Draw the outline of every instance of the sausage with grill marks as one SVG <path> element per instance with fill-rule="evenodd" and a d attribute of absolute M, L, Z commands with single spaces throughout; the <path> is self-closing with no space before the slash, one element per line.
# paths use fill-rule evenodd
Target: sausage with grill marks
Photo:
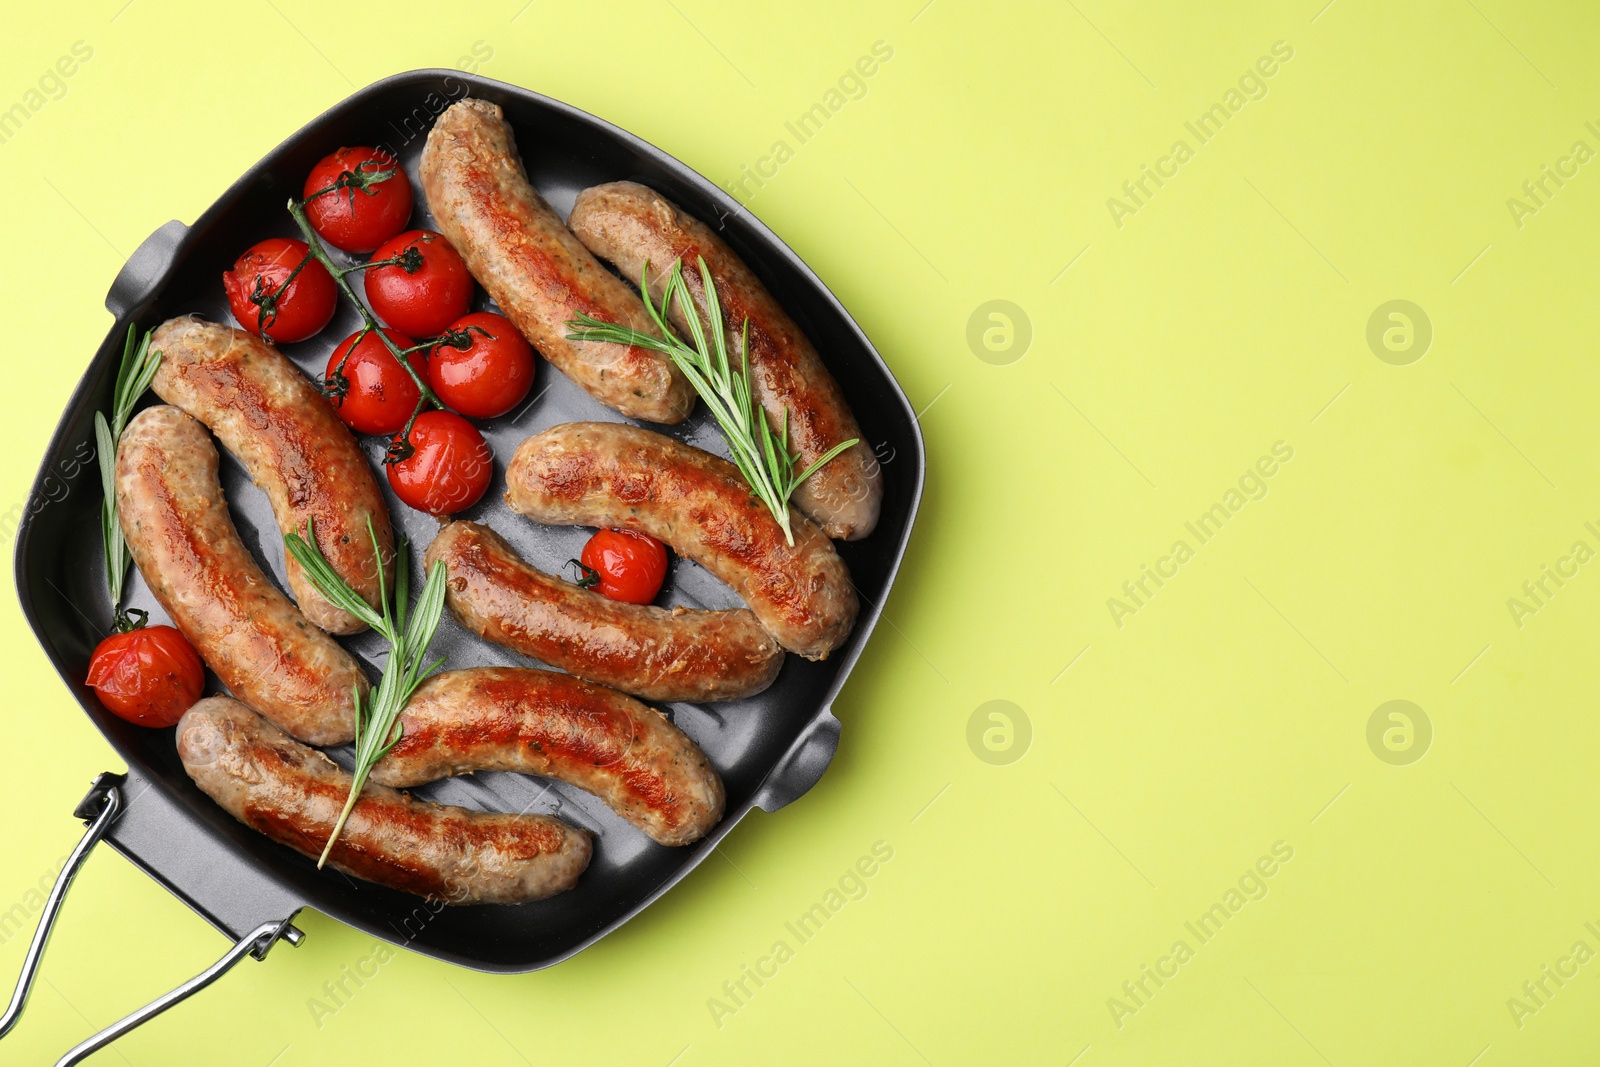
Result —
<path fill-rule="evenodd" d="M 423 683 L 401 714 L 402 738 L 372 770 L 372 780 L 401 788 L 478 770 L 513 771 L 560 779 L 591 793 L 662 845 L 683 845 L 699 839 L 717 823 L 724 809 L 724 785 L 700 747 L 660 713 L 623 694 L 563 674 L 529 668 L 487 667 L 444 672 Z"/>
<path fill-rule="evenodd" d="M 671 545 L 679 554 L 696 561 L 740 595 L 765 629 L 785 648 L 808 659 L 823 660 L 848 637 L 860 606 L 846 566 L 822 529 L 790 508 L 794 544 L 789 546 L 780 527 L 731 462 L 661 434 L 624 424 L 579 422 L 556 426 L 521 443 L 508 466 L 506 500 L 512 509 L 541 523 L 623 529 L 646 533 Z"/>
<path fill-rule="evenodd" d="M 648 265 L 648 285 L 659 303 L 674 263 L 681 260 L 685 284 L 705 323 L 706 297 L 697 259 L 704 258 L 721 306 L 730 355 L 737 361 L 745 325 L 748 320 L 748 356 L 754 390 L 774 429 L 783 427 L 786 413 L 789 437 L 802 471 L 840 442 L 863 438 L 854 415 L 811 341 L 731 247 L 708 226 L 644 185 L 624 181 L 595 186 L 580 192 L 567 221 L 573 233 L 599 258 L 613 264 L 626 279 L 637 283 Z M 797 488 L 793 503 L 835 539 L 858 540 L 870 534 L 878 522 L 882 497 L 881 465 L 863 440 L 832 459 Z M 687 330 L 688 324 L 675 299 L 667 310 L 678 329 Z"/>
<path fill-rule="evenodd" d="M 545 816 L 480 812 L 422 801 L 383 785 L 366 784 L 329 856 L 329 864 L 348 875 L 449 904 L 515 904 L 542 899 L 573 887 L 593 854 L 591 834 Z M 177 725 L 177 749 L 185 769 L 199 788 L 242 823 L 311 858 L 319 857 L 348 798 L 352 777 L 321 753 L 291 739 L 245 705 L 226 697 L 211 697 L 194 704 Z"/>
<path fill-rule="evenodd" d="M 175 407 L 162 405 L 142 410 L 127 426 L 119 442 L 115 470 L 115 492 L 121 526 L 133 558 L 155 596 L 174 623 L 229 689 L 293 736 L 318 746 L 346 743 L 354 737 L 352 687 L 365 692 L 369 684 L 359 665 L 334 639 L 311 623 L 262 571 L 234 528 L 218 477 L 219 455 L 203 425 Z"/>
<path fill-rule="evenodd" d="M 691 386 L 667 356 L 640 347 L 567 339 L 568 322 L 582 312 L 600 320 L 654 333 L 654 326 L 638 295 L 596 261 L 529 181 L 510 128 L 499 105 L 469 97 L 454 104 L 440 115 L 426 138 L 419 174 L 426 200 L 439 228 L 460 254 L 473 275 L 516 326 L 549 361 L 598 400 L 629 417 L 676 424 L 688 415 L 696 400 Z"/>
<path fill-rule="evenodd" d="M 441 560 L 447 565 L 447 604 L 465 626 L 483 638 L 570 673 L 649 700 L 698 702 L 741 699 L 764 691 L 776 677 L 784 659 L 783 650 L 749 610 L 707 611 L 622 603 L 545 573 L 522 560 L 507 542 L 487 526 L 459 520 L 443 527 L 427 551 L 426 568 Z"/>
<path fill-rule="evenodd" d="M 389 514 L 374 475 L 354 437 L 308 377 L 275 348 L 250 333 L 190 317 L 178 317 L 163 323 L 153 334 L 150 347 L 162 354 L 151 388 L 162 398 L 205 424 L 267 494 L 281 531 L 305 534 L 310 520 L 318 547 L 336 572 L 368 603 L 381 610 L 378 597 L 380 565 L 385 582 L 393 583 L 394 552 Z M 291 556 L 286 559 L 289 589 L 309 620 L 333 634 L 352 634 L 364 630 L 366 624 L 324 599 Z M 377 554 L 366 524 L 370 519 L 378 540 Z"/>

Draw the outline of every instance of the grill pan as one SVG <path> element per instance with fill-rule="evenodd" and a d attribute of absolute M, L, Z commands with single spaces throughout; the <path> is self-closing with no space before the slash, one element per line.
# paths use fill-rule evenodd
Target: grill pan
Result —
<path fill-rule="evenodd" d="M 306 906 L 397 946 L 471 969 L 512 974 L 550 966 L 578 952 L 632 918 L 699 864 L 753 807 L 774 812 L 815 786 L 834 755 L 841 730 L 830 706 L 871 635 L 910 536 L 924 480 L 924 449 L 915 414 L 886 365 L 848 313 L 791 249 L 722 190 L 666 153 L 580 110 L 530 91 L 457 71 L 419 70 L 390 77 L 359 91 L 305 126 L 247 172 L 191 226 L 169 221 L 143 242 L 119 272 L 105 301 L 116 320 L 75 391 L 44 456 L 16 542 L 15 577 L 24 615 L 66 685 L 129 768 L 125 775 L 102 774 L 75 814 L 93 825 L 79 852 L 103 838 L 236 943 L 215 968 L 68 1053 L 68 1064 L 209 982 L 248 953 L 260 957 L 278 940 L 301 940 L 290 920 Z M 112 624 L 99 539 L 100 475 L 92 457 L 94 411 L 108 409 L 124 336 L 185 312 L 230 323 L 219 275 L 244 248 L 268 236 L 299 236 L 284 206 L 319 158 L 345 144 L 384 145 L 402 161 L 417 193 L 412 227 L 435 228 L 415 178 L 423 142 L 438 113 L 466 95 L 502 105 L 534 185 L 564 217 L 581 188 L 624 178 L 649 185 L 717 229 L 813 340 L 856 413 L 865 443 L 885 466 L 882 517 L 874 533 L 860 542 L 836 544 L 862 597 L 861 615 L 848 642 L 822 664 L 789 656 L 774 686 L 756 697 L 730 703 L 658 705 L 705 750 L 727 784 L 727 815 L 705 839 L 681 849 L 657 845 L 586 793 L 561 783 L 501 772 L 449 779 L 411 791 L 430 800 L 481 809 L 549 814 L 597 832 L 594 860 L 573 891 L 519 906 L 432 907 L 416 897 L 315 868 L 312 861 L 238 823 L 193 785 L 178 762 L 173 731 L 140 729 L 107 712 L 84 682 L 90 654 Z M 504 464 L 520 440 L 549 426 L 573 420 L 625 421 L 541 359 L 530 400 L 518 411 L 481 426 L 496 456 L 495 478 L 482 502 L 460 516 L 489 523 L 540 569 L 558 574 L 588 537 L 583 529 L 539 526 L 509 511 L 502 500 Z M 238 462 L 222 450 L 222 481 L 240 536 L 282 586 L 285 550 L 270 507 Z M 709 609 L 739 607 L 737 596 L 690 560 L 676 559 L 659 603 Z M 431 650 L 451 668 L 532 662 L 466 632 L 447 611 Z M 357 313 L 342 300 L 334 321 L 314 339 L 281 348 L 300 367 L 319 378 L 333 345 L 360 327 Z M 379 476 L 395 525 L 408 537 L 414 590 L 422 585 L 421 553 L 435 533 L 436 521 L 399 503 Z M 703 404 L 685 424 L 654 428 L 725 457 L 725 446 Z M 56 910 L 47 906 L 1 1035 L 16 1021 Z M 343 642 L 376 678 L 382 640 L 370 632 Z M 130 576 L 126 604 L 166 620 L 136 568 Z M 362 437 L 361 445 L 377 470 L 383 441 Z M 51 901 L 57 904 L 78 864 L 66 868 Z M 494 308 L 480 290 L 474 309 Z"/>

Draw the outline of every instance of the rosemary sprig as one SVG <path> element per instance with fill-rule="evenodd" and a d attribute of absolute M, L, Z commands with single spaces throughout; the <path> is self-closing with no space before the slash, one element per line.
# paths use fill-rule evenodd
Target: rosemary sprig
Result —
<path fill-rule="evenodd" d="M 631 328 L 598 320 L 584 313 L 567 322 L 569 340 L 605 342 L 646 348 L 668 356 L 687 378 L 712 413 L 730 449 L 732 460 L 779 524 L 789 545 L 794 543 L 787 503 L 796 488 L 825 464 L 860 441 L 856 437 L 834 446 L 797 475 L 798 457 L 789 451 L 787 406 L 777 429 L 772 428 L 753 392 L 749 359 L 749 321 L 743 323 L 741 337 L 741 368 L 736 372 L 730 365 L 723 314 L 713 279 L 702 256 L 697 259 L 705 295 L 709 339 L 683 276 L 681 260 L 675 262 L 662 294 L 659 308 L 652 300 L 648 283 L 648 261 L 641 273 L 640 290 L 643 301 L 660 334 L 659 338 Z M 675 298 L 693 344 L 687 344 L 673 333 L 665 320 Z"/>
<path fill-rule="evenodd" d="M 101 513 L 104 564 L 116 625 L 119 632 L 132 624 L 120 608 L 124 585 L 131 557 L 119 521 L 115 490 L 115 466 L 117 445 L 135 404 L 149 386 L 161 358 L 161 352 L 148 349 L 152 331 L 147 331 L 136 345 L 134 328 L 130 325 L 116 379 L 110 419 L 102 412 L 95 412 L 94 425 L 103 493 Z"/>
<path fill-rule="evenodd" d="M 394 599 L 392 608 L 381 569 L 382 552 L 370 516 L 366 522 L 380 566 L 378 577 L 381 613 L 373 608 L 340 577 L 316 546 L 314 528 L 309 518 L 305 538 L 293 531 L 285 536 L 286 551 L 299 563 L 305 575 L 329 602 L 362 620 L 389 643 L 389 652 L 378 687 L 363 701 L 359 689 L 354 689 L 356 762 L 350 794 L 317 864 L 322 868 L 358 799 L 373 766 L 401 739 L 400 713 L 422 681 L 443 662 L 442 658 L 424 666 L 424 657 L 441 618 L 445 594 L 446 567 L 442 560 L 434 563 L 413 611 L 408 614 L 409 582 L 404 539 L 398 544 Z"/>

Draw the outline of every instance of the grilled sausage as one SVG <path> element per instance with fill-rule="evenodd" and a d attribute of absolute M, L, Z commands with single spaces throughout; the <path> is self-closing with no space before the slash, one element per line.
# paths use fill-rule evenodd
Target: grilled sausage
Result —
<path fill-rule="evenodd" d="M 486 813 L 421 801 L 382 785 L 366 784 L 330 854 L 329 864 L 349 875 L 449 904 L 520 903 L 541 899 L 571 888 L 591 859 L 592 836 L 546 816 Z M 177 748 L 185 769 L 199 788 L 242 823 L 311 858 L 319 857 L 348 798 L 352 777 L 324 755 L 289 738 L 242 703 L 226 697 L 210 697 L 192 706 L 177 725 Z"/>
<path fill-rule="evenodd" d="M 760 622 L 784 648 L 808 659 L 823 660 L 849 636 L 859 605 L 845 565 L 820 527 L 790 509 L 795 545 L 787 544 L 782 530 L 730 461 L 648 430 L 619 423 L 569 423 L 552 428 L 521 443 L 508 467 L 506 499 L 512 509 L 541 523 L 628 529 L 652 535 L 699 563 L 741 596 Z"/>
<path fill-rule="evenodd" d="M 351 433 L 311 381 L 281 353 L 252 334 L 187 316 L 162 323 L 151 339 L 151 348 L 163 354 L 151 387 L 162 398 L 205 424 L 266 492 L 282 533 L 305 532 L 312 519 L 318 546 L 338 574 L 368 602 L 378 609 L 379 565 L 367 526 L 369 518 L 377 535 L 385 582 L 393 577 L 393 541 L 388 512 L 371 469 Z M 287 558 L 288 585 L 309 620 L 333 634 L 352 634 L 366 628 L 358 619 L 322 598 L 292 556 Z"/>
<path fill-rule="evenodd" d="M 359 665 L 337 642 L 316 627 L 270 581 L 238 537 L 218 481 L 218 454 L 203 426 L 174 406 L 155 406 L 140 413 L 128 424 L 118 446 L 115 490 L 120 522 L 133 557 L 155 596 L 174 623 L 229 689 L 295 737 L 317 745 L 346 743 L 354 737 L 352 686 L 364 692 L 369 684 Z"/>
<path fill-rule="evenodd" d="M 593 258 L 529 181 L 501 108 L 485 100 L 463 99 L 443 112 L 428 135 L 420 166 L 421 185 L 437 225 L 461 255 L 469 269 L 515 325 L 546 358 L 597 399 L 627 416 L 662 423 L 681 422 L 694 406 L 692 387 L 666 356 L 638 347 L 567 340 L 567 322 L 581 311 L 601 320 L 653 333 L 653 325 L 639 297 Z"/>
<path fill-rule="evenodd" d="M 623 694 L 563 674 L 529 668 L 486 667 L 445 672 L 428 680 L 417 690 L 401 715 L 402 738 L 372 770 L 373 781 L 401 788 L 478 770 L 513 771 L 559 779 L 595 795 L 661 845 L 683 845 L 699 839 L 719 821 L 724 807 L 724 786 L 700 747 L 658 712 Z"/>
<path fill-rule="evenodd" d="M 712 277 L 723 313 L 730 355 L 737 361 L 744 325 L 748 320 L 748 355 L 755 392 L 774 429 L 781 428 L 787 411 L 789 435 L 803 471 L 838 443 L 863 437 L 853 413 L 811 342 L 728 244 L 705 224 L 646 186 L 624 181 L 596 186 L 580 192 L 568 220 L 572 232 L 599 258 L 612 264 L 627 280 L 637 281 L 648 264 L 650 289 L 659 302 L 675 261 L 682 260 L 685 281 L 705 323 L 706 300 L 697 258 L 702 256 Z M 835 539 L 857 540 L 870 534 L 878 521 L 882 497 L 881 468 L 869 446 L 860 442 L 827 463 L 797 489 L 793 503 Z M 668 311 L 681 331 L 689 326 L 675 299 Z"/>
<path fill-rule="evenodd" d="M 426 567 L 441 559 L 448 566 L 447 604 L 466 627 L 483 638 L 570 673 L 646 699 L 661 701 L 715 701 L 739 699 L 764 691 L 777 676 L 785 653 L 748 610 L 704 611 L 622 603 L 543 572 L 522 560 L 507 542 L 487 526 L 459 520 L 444 527 L 427 550 Z"/>

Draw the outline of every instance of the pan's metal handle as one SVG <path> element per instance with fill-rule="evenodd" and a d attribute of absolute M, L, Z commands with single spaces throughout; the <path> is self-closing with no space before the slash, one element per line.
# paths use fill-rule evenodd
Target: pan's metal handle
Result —
<path fill-rule="evenodd" d="M 123 808 L 120 787 L 125 779 L 121 775 L 101 774 L 77 810 L 79 816 L 92 818 L 88 829 L 57 878 L 44 907 L 40 921 L 26 955 L 18 982 L 4 1015 L 0 1017 L 0 1038 L 4 1037 L 20 1019 L 35 980 L 49 936 L 74 877 L 91 850 L 103 837 Z"/>
<path fill-rule="evenodd" d="M 44 949 L 74 877 L 93 847 L 104 838 L 126 805 L 122 792 L 127 776 L 108 772 L 99 775 L 73 814 L 90 825 L 58 877 L 47 900 L 11 1001 L 0 1021 L 0 1037 L 4 1037 L 16 1024 L 24 1009 L 41 962 Z M 260 961 L 280 939 L 297 947 L 304 939 L 304 933 L 292 925 L 294 915 L 262 924 L 242 937 L 219 961 L 179 987 L 77 1045 L 58 1062 L 58 1067 L 76 1064 L 124 1034 L 213 983 L 248 954 Z"/>
<path fill-rule="evenodd" d="M 280 921 L 264 923 L 244 936 L 216 963 L 175 989 L 82 1042 L 69 1051 L 57 1062 L 56 1067 L 72 1067 L 133 1029 L 210 985 L 248 955 L 261 960 L 280 939 L 296 947 L 304 940 L 304 934 L 290 923 L 293 916 Z"/>

